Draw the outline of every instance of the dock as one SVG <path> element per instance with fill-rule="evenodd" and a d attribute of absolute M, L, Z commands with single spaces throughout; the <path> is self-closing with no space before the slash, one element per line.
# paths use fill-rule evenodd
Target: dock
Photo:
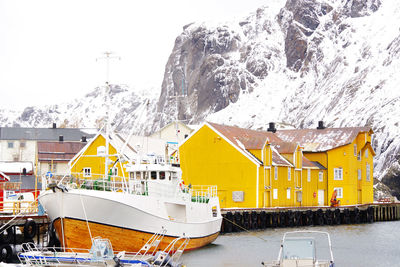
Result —
<path fill-rule="evenodd" d="M 289 227 L 334 225 L 349 224 L 372 223 L 382 221 L 391 221 L 400 219 L 400 203 L 395 202 L 393 203 L 378 203 L 338 207 L 334 208 L 330 207 L 290 207 L 268 208 L 251 208 L 253 209 L 238 208 L 222 209 L 221 212 L 224 219 L 221 228 L 221 233 L 226 233 L 281 227 Z"/>

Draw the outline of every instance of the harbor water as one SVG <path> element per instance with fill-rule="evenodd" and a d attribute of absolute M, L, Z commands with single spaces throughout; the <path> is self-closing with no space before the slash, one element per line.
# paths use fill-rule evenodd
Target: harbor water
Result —
<path fill-rule="evenodd" d="M 184 253 L 182 258 L 185 265 L 192 267 L 202 267 L 206 266 L 211 267 L 242 266 L 262 266 L 261 262 L 269 262 L 276 259 L 279 251 L 280 242 L 282 237 L 285 232 L 302 230 L 325 231 L 329 233 L 331 238 L 333 254 L 336 267 L 400 266 L 400 221 L 392 221 L 388 222 L 377 222 L 370 224 L 306 227 L 268 229 L 260 231 L 233 233 L 221 235 L 212 243 L 200 249 Z M 327 243 L 317 241 L 317 253 L 323 254 L 324 258 L 327 253 Z"/>

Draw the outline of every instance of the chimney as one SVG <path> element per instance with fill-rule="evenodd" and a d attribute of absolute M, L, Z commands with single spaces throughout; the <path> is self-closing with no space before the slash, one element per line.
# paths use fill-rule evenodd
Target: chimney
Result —
<path fill-rule="evenodd" d="M 318 121 L 318 125 L 317 129 L 321 130 L 326 128 L 324 125 L 323 121 Z"/>
<path fill-rule="evenodd" d="M 59 142 L 63 142 L 64 140 L 64 139 L 63 135 L 60 135 L 59 138 Z"/>
<path fill-rule="evenodd" d="M 58 128 L 56 126 L 56 124 L 57 123 L 53 122 L 52 128 L 54 129 Z"/>
<path fill-rule="evenodd" d="M 86 143 L 87 141 L 87 137 L 86 136 L 82 136 L 81 138 L 81 142 Z"/>
<path fill-rule="evenodd" d="M 267 131 L 275 133 L 276 132 L 275 123 L 271 122 L 269 124 L 269 129 L 268 127 Z"/>

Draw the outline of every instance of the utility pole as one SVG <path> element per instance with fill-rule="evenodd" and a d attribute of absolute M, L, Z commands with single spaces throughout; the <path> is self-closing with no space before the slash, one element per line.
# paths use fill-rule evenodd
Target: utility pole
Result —
<path fill-rule="evenodd" d="M 108 171 L 109 157 L 109 145 L 110 123 L 109 113 L 110 113 L 109 99 L 109 95 L 111 90 L 109 79 L 110 67 L 110 60 L 112 59 L 116 59 L 120 60 L 120 57 L 114 56 L 113 55 L 114 53 L 109 51 L 105 51 L 107 52 L 104 52 L 104 56 L 96 59 L 96 61 L 101 60 L 105 60 L 106 62 L 106 80 L 105 84 L 104 97 L 106 108 L 105 123 L 104 128 L 105 126 L 105 139 L 106 143 L 105 148 L 105 157 L 104 176 L 105 178 L 108 174 L 109 170 Z M 104 178 L 103 177 L 103 182 L 104 182 Z M 103 189 L 104 187 L 104 183 L 103 184 Z"/>

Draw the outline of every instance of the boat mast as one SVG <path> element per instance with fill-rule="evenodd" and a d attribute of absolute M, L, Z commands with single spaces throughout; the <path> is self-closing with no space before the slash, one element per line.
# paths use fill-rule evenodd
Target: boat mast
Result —
<path fill-rule="evenodd" d="M 104 126 L 105 130 L 105 156 L 104 171 L 103 184 L 104 186 L 104 181 L 107 176 L 109 172 L 108 168 L 109 162 L 109 145 L 110 127 L 111 129 L 109 114 L 110 113 L 109 96 L 111 89 L 109 80 L 110 64 L 110 60 L 113 59 L 120 59 L 119 57 L 113 56 L 113 52 L 108 51 L 104 52 L 104 57 L 98 58 L 98 60 L 103 58 L 106 62 L 106 78 L 104 94 L 105 103 L 106 107 L 105 122 Z"/>

